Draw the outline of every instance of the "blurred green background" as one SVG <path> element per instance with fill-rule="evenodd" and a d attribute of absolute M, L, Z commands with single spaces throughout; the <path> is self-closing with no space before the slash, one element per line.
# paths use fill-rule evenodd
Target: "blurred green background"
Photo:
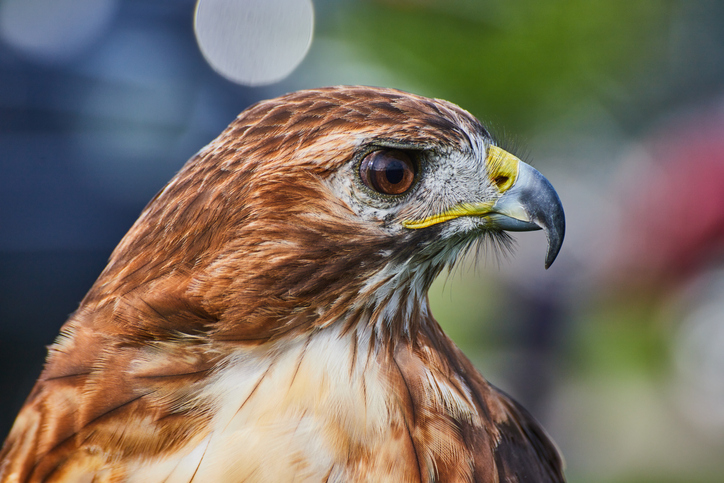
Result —
<path fill-rule="evenodd" d="M 510 257 L 486 252 L 438 279 L 430 294 L 434 313 L 443 326 L 492 382 L 516 396 L 542 421 L 565 454 L 570 482 L 716 482 L 724 480 L 724 231 L 724 5 L 720 2 L 650 1 L 387 1 L 349 3 L 321 23 L 301 84 L 358 82 L 386 85 L 456 102 L 480 118 L 500 139 L 542 171 L 558 190 L 567 213 L 568 231 L 562 254 L 549 271 L 542 270 L 545 242 L 541 234 L 517 234 L 518 247 Z M 344 59 L 332 66 L 326 64 L 332 52 Z"/>
<path fill-rule="evenodd" d="M 100 19 L 82 46 L 59 52 L 21 44 L 3 31 L 3 15 L 20 0 L 0 0 L 0 138 L 3 148 L 0 212 L 5 233 L 0 236 L 0 385 L 3 413 L 14 415 L 39 372 L 44 350 L 104 265 L 104 260 L 154 192 L 190 157 L 250 103 L 296 89 L 335 84 L 381 85 L 454 101 L 481 119 L 504 145 L 543 172 L 559 192 L 567 215 L 567 238 L 556 264 L 544 271 L 545 240 L 541 232 L 516 235 L 517 249 L 508 255 L 485 249 L 438 279 L 430 293 L 434 315 L 490 381 L 515 396 L 543 423 L 565 454 L 569 481 L 599 483 L 724 482 L 724 3 L 715 1 L 429 0 L 315 1 L 315 36 L 308 56 L 287 80 L 270 86 L 245 89 L 213 74 L 193 41 L 193 1 L 105 0 L 86 4 L 82 25 L 89 25 L 89 4 Z"/>

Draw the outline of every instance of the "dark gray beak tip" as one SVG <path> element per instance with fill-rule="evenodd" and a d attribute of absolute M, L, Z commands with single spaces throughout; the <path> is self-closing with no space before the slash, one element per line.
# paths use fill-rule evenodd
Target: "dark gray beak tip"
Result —
<path fill-rule="evenodd" d="M 562 216 L 560 221 L 558 221 L 556 230 L 550 230 L 544 227 L 548 242 L 548 248 L 545 261 L 545 269 L 548 269 L 556 259 L 561 249 L 565 232 L 565 220 Z"/>
<path fill-rule="evenodd" d="M 538 212 L 539 218 L 534 221 L 545 231 L 548 243 L 548 247 L 545 262 L 545 268 L 548 269 L 556 259 L 561 249 L 565 235 L 565 216 L 561 202 L 557 194 L 551 187 L 547 197 L 544 203 L 547 206 Z"/>
<path fill-rule="evenodd" d="M 561 249 L 565 234 L 565 216 L 561 201 L 557 193 L 548 180 L 537 171 L 531 168 L 530 174 L 532 179 L 527 206 L 532 221 L 545 231 L 548 243 L 548 247 L 545 262 L 545 268 L 548 269 L 556 259 Z"/>

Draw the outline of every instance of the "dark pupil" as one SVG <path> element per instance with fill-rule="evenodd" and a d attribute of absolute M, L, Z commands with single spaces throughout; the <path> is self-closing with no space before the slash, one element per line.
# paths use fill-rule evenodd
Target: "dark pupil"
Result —
<path fill-rule="evenodd" d="M 385 175 L 389 183 L 394 185 L 399 183 L 403 180 L 405 173 L 405 166 L 401 161 L 397 160 L 392 160 L 385 168 Z"/>

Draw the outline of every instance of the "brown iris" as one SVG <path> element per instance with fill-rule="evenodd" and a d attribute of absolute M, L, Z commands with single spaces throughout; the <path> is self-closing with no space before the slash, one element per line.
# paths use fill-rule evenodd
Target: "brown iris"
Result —
<path fill-rule="evenodd" d="M 360 168 L 360 176 L 363 183 L 368 187 L 380 193 L 390 195 L 399 195 L 407 191 L 413 184 L 415 176 L 415 168 L 413 162 L 408 154 L 399 150 L 378 150 L 368 154 L 362 161 Z"/>

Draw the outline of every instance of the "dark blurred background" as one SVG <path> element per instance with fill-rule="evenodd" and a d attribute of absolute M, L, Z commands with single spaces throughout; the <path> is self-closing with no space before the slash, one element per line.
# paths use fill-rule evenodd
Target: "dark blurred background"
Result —
<path fill-rule="evenodd" d="M 309 54 L 287 80 L 264 87 L 241 87 L 222 78 L 207 65 L 195 41 L 193 0 L 0 0 L 0 263 L 0 439 L 6 432 L 41 370 L 46 348 L 102 269 L 110 253 L 146 203 L 182 165 L 252 102 L 302 88 L 336 84 L 383 85 L 456 102 L 480 118 L 509 146 L 546 175 L 559 192 L 567 213 L 568 231 L 563 251 L 549 271 L 542 270 L 546 242 L 541 234 L 521 234 L 512 256 L 482 253 L 441 277 L 430 292 L 435 315 L 488 379 L 520 399 L 544 424 L 565 453 L 571 482 L 721 482 L 724 478 L 724 235 L 724 3 L 716 1 L 429 0 L 315 1 L 315 31 Z"/>

